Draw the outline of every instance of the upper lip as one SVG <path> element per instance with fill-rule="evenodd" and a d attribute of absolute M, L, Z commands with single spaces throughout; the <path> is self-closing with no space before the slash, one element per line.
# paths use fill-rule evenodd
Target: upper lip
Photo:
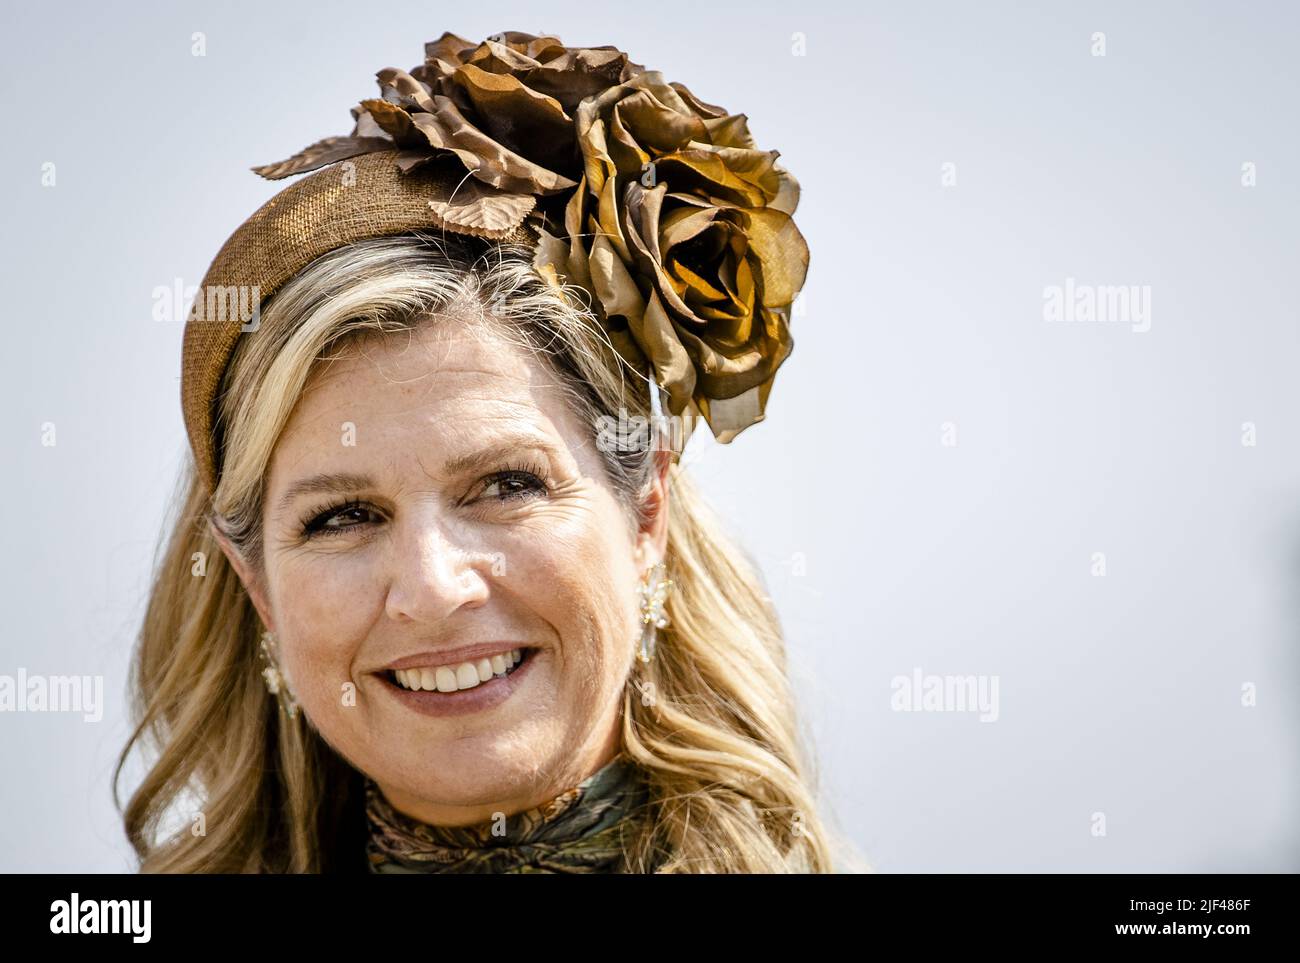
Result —
<path fill-rule="evenodd" d="M 448 650 L 423 652 L 404 657 L 389 664 L 382 671 L 394 671 L 408 669 L 455 665 L 466 662 L 473 662 L 499 654 L 503 655 L 515 649 L 523 649 L 531 647 L 523 643 L 513 642 L 488 642 Z"/>

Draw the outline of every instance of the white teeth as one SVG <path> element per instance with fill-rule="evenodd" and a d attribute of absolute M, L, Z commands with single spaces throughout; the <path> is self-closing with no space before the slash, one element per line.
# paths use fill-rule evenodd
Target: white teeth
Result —
<path fill-rule="evenodd" d="M 395 671 L 394 676 L 401 687 L 412 691 L 428 691 L 451 692 L 472 688 L 503 675 L 522 660 L 522 649 L 516 649 L 480 659 L 476 661 L 436 667 L 427 667 Z"/>

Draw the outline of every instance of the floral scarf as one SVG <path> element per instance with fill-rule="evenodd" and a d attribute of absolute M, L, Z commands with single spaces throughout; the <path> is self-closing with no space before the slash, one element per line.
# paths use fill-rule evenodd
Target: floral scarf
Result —
<path fill-rule="evenodd" d="M 640 832 L 648 815 L 648 788 L 643 771 L 622 753 L 596 773 L 542 805 L 505 818 L 504 834 L 492 834 L 501 821 L 488 821 L 465 827 L 442 827 L 421 822 L 393 809 L 372 779 L 365 779 L 366 816 L 369 830 L 366 852 L 371 873 L 624 873 L 624 846 Z"/>

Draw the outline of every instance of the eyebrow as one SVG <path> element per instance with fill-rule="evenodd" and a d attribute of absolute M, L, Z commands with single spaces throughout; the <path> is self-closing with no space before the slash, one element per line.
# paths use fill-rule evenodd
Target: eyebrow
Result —
<path fill-rule="evenodd" d="M 299 481 L 290 486 L 278 503 L 280 512 L 286 510 L 291 503 L 303 495 L 332 493 L 361 490 L 372 487 L 372 481 L 369 475 L 353 473 L 322 473 Z"/>
<path fill-rule="evenodd" d="M 525 449 L 543 451 L 552 466 L 556 463 L 557 449 L 544 435 L 528 432 L 516 432 L 481 449 L 451 458 L 444 462 L 441 474 L 450 477 L 497 463 L 514 453 Z M 350 492 L 374 488 L 375 484 L 371 476 L 363 473 L 343 472 L 327 472 L 308 477 L 291 484 L 278 501 L 279 511 L 283 511 L 298 498 L 305 495 Z"/>

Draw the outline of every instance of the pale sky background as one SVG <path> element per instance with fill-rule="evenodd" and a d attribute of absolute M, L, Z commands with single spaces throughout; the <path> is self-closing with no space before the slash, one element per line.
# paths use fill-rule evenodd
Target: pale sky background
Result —
<path fill-rule="evenodd" d="M 132 865 L 108 784 L 126 730 L 126 671 L 164 513 L 186 445 L 177 395 L 182 324 L 152 320 L 155 287 L 197 283 L 229 232 L 279 188 L 247 170 L 351 127 L 348 106 L 377 93 L 374 71 L 420 63 L 423 43 L 449 29 L 475 41 L 505 29 L 556 34 L 569 45 L 613 44 L 711 102 L 746 114 L 760 147 L 775 148 L 805 189 L 797 218 L 813 254 L 792 356 L 777 376 L 766 420 L 726 447 L 694 443 L 689 458 L 706 493 L 761 566 L 784 620 L 803 713 L 816 744 L 825 810 L 880 871 L 1300 871 L 1297 635 L 1300 630 L 1300 450 L 1296 271 L 1300 225 L 1300 17 L 1285 3 L 914 4 L 832 3 L 481 4 L 317 3 L 6 4 L 0 22 L 0 98 L 9 126 L 0 162 L 5 224 L 0 245 L 12 337 L 0 393 L 5 505 L 0 673 L 103 675 L 104 720 L 54 713 L 0 713 L 0 871 L 120 871 Z M 893 712 L 891 680 L 916 672 L 997 677 L 997 721 L 968 712 Z M 1045 321 L 1044 289 L 1077 286 L 1134 285 L 1150 294 L 1150 324 Z M 206 35 L 206 57 L 191 56 L 193 33 Z M 56 425 L 56 446 L 41 445 L 43 424 Z"/>

